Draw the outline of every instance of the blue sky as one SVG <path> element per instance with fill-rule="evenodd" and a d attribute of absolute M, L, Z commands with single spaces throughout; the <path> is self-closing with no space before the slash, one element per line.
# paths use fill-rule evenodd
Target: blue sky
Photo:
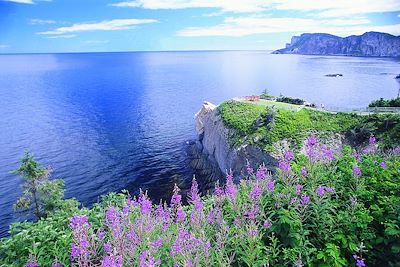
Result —
<path fill-rule="evenodd" d="M 325 32 L 343 36 L 363 33 L 367 31 L 381 31 L 400 36 L 400 0 L 394 0 L 328 0 L 289 0 L 160 0 L 0 0 L 0 53 L 76 52 L 117 51 L 201 50 L 261 49 L 266 50 L 282 48 L 285 43 L 290 41 L 291 36 L 305 32 Z"/>

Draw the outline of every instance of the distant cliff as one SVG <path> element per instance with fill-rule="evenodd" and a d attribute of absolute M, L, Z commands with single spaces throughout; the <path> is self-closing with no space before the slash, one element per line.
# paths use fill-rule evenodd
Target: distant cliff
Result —
<path fill-rule="evenodd" d="M 290 43 L 286 44 L 286 48 L 280 49 L 273 52 L 275 54 L 295 54 L 318 55 L 337 55 L 360 56 L 392 57 L 400 57 L 400 36 L 394 36 L 390 34 L 377 32 L 367 32 L 359 36 L 355 35 L 349 36 L 344 38 L 329 34 L 321 33 L 305 33 L 298 36 L 293 36 Z"/>

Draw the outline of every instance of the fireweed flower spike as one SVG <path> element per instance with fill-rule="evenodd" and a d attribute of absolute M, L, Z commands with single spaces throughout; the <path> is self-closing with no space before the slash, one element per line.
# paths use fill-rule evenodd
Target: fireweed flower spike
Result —
<path fill-rule="evenodd" d="M 359 267 L 365 267 L 366 265 L 364 259 L 355 254 L 353 254 L 353 258 L 354 258 L 356 262 L 356 266 Z"/>
<path fill-rule="evenodd" d="M 362 175 L 362 171 L 361 170 L 357 165 L 353 165 L 352 169 L 352 173 L 354 177 L 360 177 Z"/>
<path fill-rule="evenodd" d="M 29 260 L 26 265 L 26 267 L 39 267 L 38 264 L 32 255 L 30 255 Z"/>
<path fill-rule="evenodd" d="M 259 186 L 257 182 L 252 189 L 252 191 L 250 193 L 250 198 L 254 201 L 258 201 L 262 193 L 262 189 Z"/>
<path fill-rule="evenodd" d="M 254 174 L 254 169 L 250 166 L 250 162 L 247 160 L 246 168 L 247 172 L 247 173 L 249 176 Z"/>
<path fill-rule="evenodd" d="M 375 137 L 373 136 L 372 135 L 369 139 L 369 145 L 376 145 L 377 143 L 377 141 Z"/>
<path fill-rule="evenodd" d="M 289 150 L 285 153 L 284 158 L 285 160 L 289 162 L 293 160 L 294 160 L 295 157 L 293 152 L 290 150 Z"/>
<path fill-rule="evenodd" d="M 225 192 L 228 197 L 233 201 L 237 200 L 236 199 L 237 191 L 237 189 L 233 181 L 233 175 L 231 170 L 229 174 L 228 173 L 226 179 L 226 183 Z"/>
<path fill-rule="evenodd" d="M 280 170 L 284 173 L 287 174 L 291 172 L 291 168 L 290 163 L 287 162 L 283 160 L 281 160 L 278 165 Z"/>
<path fill-rule="evenodd" d="M 385 163 L 384 161 L 380 163 L 380 165 L 383 169 L 387 169 L 386 161 Z"/>
<path fill-rule="evenodd" d="M 314 136 L 316 135 L 310 135 L 306 140 L 306 154 L 308 158 L 312 161 L 313 161 L 316 159 L 317 155 L 316 144 L 317 146 L 317 138 Z"/>
<path fill-rule="evenodd" d="M 306 177 L 308 173 L 306 168 L 304 167 L 302 167 L 301 170 L 301 175 L 304 177 Z"/>
<path fill-rule="evenodd" d="M 267 175 L 267 170 L 263 164 L 262 166 L 260 166 L 257 170 L 256 175 L 256 179 L 259 180 L 265 180 Z"/>

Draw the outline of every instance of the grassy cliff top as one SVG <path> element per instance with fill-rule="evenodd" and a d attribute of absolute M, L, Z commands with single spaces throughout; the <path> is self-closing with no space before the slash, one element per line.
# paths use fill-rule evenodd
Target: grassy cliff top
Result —
<path fill-rule="evenodd" d="M 362 116 L 351 113 L 335 113 L 323 112 L 294 105 L 264 100 L 254 102 L 246 101 L 228 101 L 221 104 L 218 109 L 223 120 L 227 127 L 235 130 L 235 135 L 232 139 L 234 145 L 246 143 L 256 143 L 269 150 L 273 144 L 284 139 L 288 140 L 296 148 L 300 147 L 302 140 L 312 132 L 316 132 L 319 136 L 329 135 L 333 133 L 340 133 L 344 134 L 356 144 L 360 144 L 365 141 L 372 135 L 379 137 L 382 141 L 383 146 L 389 147 L 399 144 L 400 138 L 400 116 L 395 114 L 377 114 L 366 116 Z"/>

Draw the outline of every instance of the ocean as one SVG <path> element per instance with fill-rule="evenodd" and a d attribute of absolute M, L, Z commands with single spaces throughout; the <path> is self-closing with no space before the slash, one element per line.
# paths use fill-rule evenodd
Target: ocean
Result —
<path fill-rule="evenodd" d="M 9 172 L 19 167 L 19 160 L 26 150 L 33 153 L 41 164 L 52 169 L 52 177 L 65 179 L 66 197 L 76 197 L 85 207 L 99 201 L 100 196 L 109 192 L 127 189 L 133 194 L 137 194 L 140 188 L 148 191 L 150 196 L 156 200 L 169 197 L 175 183 L 184 187 L 189 185 L 194 172 L 190 167 L 186 150 L 188 141 L 195 140 L 194 115 L 200 108 L 204 100 L 217 104 L 229 98 L 262 93 L 266 88 L 269 94 L 299 97 L 329 108 L 348 109 L 365 107 L 371 100 L 382 97 L 391 98 L 397 95 L 399 85 L 393 77 L 400 73 L 400 59 L 287 55 L 274 55 L 261 51 L 192 51 L 188 52 L 150 52 L 0 55 L 0 236 L 5 236 L 10 223 L 21 219 L 13 213 L 12 205 L 21 193 L 21 178 Z M 333 73 L 342 73 L 343 77 L 325 77 Z"/>

